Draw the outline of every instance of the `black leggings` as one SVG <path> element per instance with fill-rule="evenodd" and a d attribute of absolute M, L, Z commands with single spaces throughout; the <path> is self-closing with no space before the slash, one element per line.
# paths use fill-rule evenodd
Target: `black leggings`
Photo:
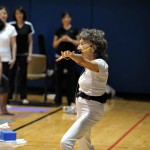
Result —
<path fill-rule="evenodd" d="M 69 106 L 73 101 L 74 103 L 75 95 L 75 62 L 74 62 L 71 60 L 61 60 L 60 62 L 56 63 L 56 71 L 55 69 L 56 77 L 56 92 L 55 103 L 61 104 L 62 102 L 62 96 L 64 95 L 63 92 L 63 85 L 64 83 L 66 87 L 68 104 Z M 67 69 L 67 72 L 65 76 L 64 75 L 64 69 Z M 65 83 L 64 82 L 65 80 Z"/>
<path fill-rule="evenodd" d="M 17 56 L 16 61 L 13 67 L 10 71 L 9 84 L 10 90 L 9 95 L 9 99 L 12 99 L 15 87 L 15 82 L 16 76 L 18 73 L 17 84 L 17 92 L 21 93 L 20 94 L 20 98 L 22 99 L 26 99 L 27 97 L 27 64 L 28 66 L 27 60 L 27 56 Z M 19 67 L 19 71 L 18 69 Z"/>
<path fill-rule="evenodd" d="M 4 75 L 3 74 L 1 79 L 0 86 L 0 94 L 4 93 L 8 93 L 9 88 L 8 83 L 8 78 Z"/>

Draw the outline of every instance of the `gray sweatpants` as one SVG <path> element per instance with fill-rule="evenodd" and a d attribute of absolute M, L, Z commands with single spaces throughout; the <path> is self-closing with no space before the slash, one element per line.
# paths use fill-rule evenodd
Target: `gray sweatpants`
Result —
<path fill-rule="evenodd" d="M 63 137 L 61 141 L 61 150 L 74 150 L 74 145 L 76 140 L 78 140 L 79 146 L 79 150 L 94 150 L 94 148 L 91 144 L 90 136 L 91 132 L 91 127 L 97 123 L 99 121 L 100 121 L 103 116 L 104 108 L 104 104 L 95 101 L 89 100 L 87 100 L 80 97 L 79 97 L 77 98 L 76 98 L 77 116 L 78 118 L 68 131 L 66 133 Z"/>

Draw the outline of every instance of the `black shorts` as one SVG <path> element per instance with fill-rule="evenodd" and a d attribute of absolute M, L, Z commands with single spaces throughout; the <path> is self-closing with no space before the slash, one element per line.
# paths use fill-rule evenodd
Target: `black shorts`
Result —
<path fill-rule="evenodd" d="M 0 94 L 3 93 L 8 93 L 9 90 L 8 79 L 5 75 L 2 75 L 2 78 L 0 84 Z"/>

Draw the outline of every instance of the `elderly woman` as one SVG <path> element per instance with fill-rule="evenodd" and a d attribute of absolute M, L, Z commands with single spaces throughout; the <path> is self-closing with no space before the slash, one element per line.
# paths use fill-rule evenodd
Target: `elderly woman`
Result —
<path fill-rule="evenodd" d="M 107 94 L 105 93 L 107 80 L 108 78 L 108 66 L 106 62 L 107 57 L 106 52 L 107 42 L 104 36 L 104 32 L 102 30 L 90 29 L 83 29 L 80 34 L 80 43 L 77 49 L 82 53 L 80 54 L 75 54 L 75 53 L 68 50 L 68 51 L 61 52 L 61 57 L 60 57 L 55 61 L 57 62 L 66 57 L 71 59 L 81 66 L 85 67 L 85 70 L 80 77 L 78 82 L 79 86 L 78 92 L 76 95 L 76 101 L 77 115 L 78 117 L 76 121 L 63 137 L 61 141 L 61 149 L 64 150 L 73 150 L 75 141 L 78 140 L 79 142 L 79 149 L 82 150 L 94 150 L 94 146 L 91 145 L 90 135 L 91 129 L 91 127 L 97 123 L 99 121 L 100 121 L 103 116 L 104 108 L 104 103 L 106 102 L 107 98 Z"/>

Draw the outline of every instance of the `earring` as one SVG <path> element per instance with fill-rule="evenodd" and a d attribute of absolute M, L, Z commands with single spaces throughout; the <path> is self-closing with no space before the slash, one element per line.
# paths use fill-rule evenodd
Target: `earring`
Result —
<path fill-rule="evenodd" d="M 94 50 L 92 48 L 91 52 L 94 53 Z"/>

